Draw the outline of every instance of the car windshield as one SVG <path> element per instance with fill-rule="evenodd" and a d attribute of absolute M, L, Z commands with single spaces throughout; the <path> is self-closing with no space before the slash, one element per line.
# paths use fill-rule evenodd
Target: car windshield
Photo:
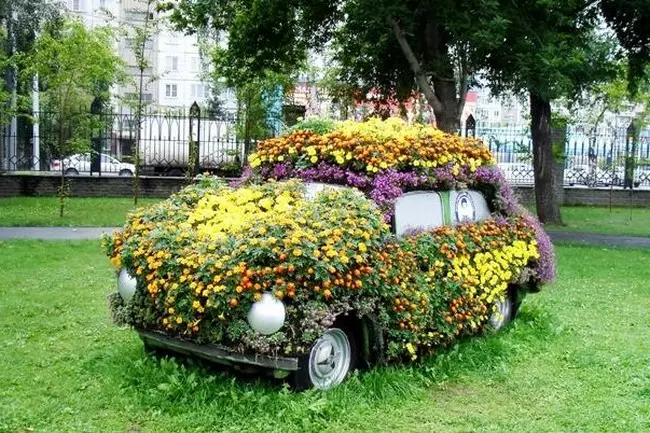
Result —
<path fill-rule="evenodd" d="M 314 200 L 317 194 L 327 188 L 332 189 L 342 189 L 346 187 L 340 185 L 323 183 L 315 182 L 310 182 L 305 184 L 306 190 L 306 198 L 309 200 Z"/>

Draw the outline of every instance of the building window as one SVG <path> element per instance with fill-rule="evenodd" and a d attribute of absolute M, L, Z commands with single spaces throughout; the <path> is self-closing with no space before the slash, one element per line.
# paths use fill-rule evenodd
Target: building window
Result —
<path fill-rule="evenodd" d="M 76 12 L 82 11 L 81 10 L 81 0 L 72 0 L 72 10 Z"/>
<path fill-rule="evenodd" d="M 169 56 L 166 58 L 167 70 L 170 71 L 174 72 L 178 71 L 178 57 L 174 56 Z"/>
<path fill-rule="evenodd" d="M 204 98 L 206 93 L 206 89 L 205 85 L 199 84 L 192 84 L 191 87 L 191 97 L 196 98 Z"/>
<path fill-rule="evenodd" d="M 100 8 L 105 8 L 106 6 L 106 0 L 100 0 Z"/>
<path fill-rule="evenodd" d="M 200 58 L 197 56 L 193 56 L 191 59 L 191 68 L 192 72 L 198 72 L 200 69 Z"/>
<path fill-rule="evenodd" d="M 165 87 L 165 96 L 171 98 L 175 98 L 178 96 L 177 91 L 177 85 L 175 84 L 167 84 Z"/>

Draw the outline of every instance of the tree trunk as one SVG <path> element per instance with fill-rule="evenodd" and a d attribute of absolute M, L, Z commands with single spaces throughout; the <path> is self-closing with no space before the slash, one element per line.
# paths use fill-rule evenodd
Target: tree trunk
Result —
<path fill-rule="evenodd" d="M 441 106 L 438 110 L 434 108 L 434 112 L 436 120 L 436 126 L 443 131 L 452 134 L 457 134 L 460 129 L 460 113 L 458 109 L 459 105 L 456 90 L 457 92 L 456 83 L 451 80 L 435 80 L 434 85 L 435 91 Z"/>
<path fill-rule="evenodd" d="M 555 159 L 553 151 L 551 132 L 551 108 L 549 100 L 530 90 L 531 130 L 533 145 L 533 159 L 535 190 L 537 214 L 541 222 L 547 224 L 562 224 L 559 199 L 557 194 L 555 173 Z"/>
<path fill-rule="evenodd" d="M 456 83 L 454 79 L 435 79 L 432 86 L 427 73 L 424 69 L 413 51 L 397 21 L 391 17 L 387 17 L 387 22 L 391 27 L 399 45 L 412 71 L 418 88 L 424 95 L 429 105 L 433 108 L 436 120 L 436 126 L 444 132 L 455 134 L 460 130 L 460 117 L 462 111 L 458 109 L 464 105 L 464 99 L 466 96 L 466 91 L 461 90 L 460 98 L 458 97 Z M 434 50 L 433 46 L 429 49 Z"/>

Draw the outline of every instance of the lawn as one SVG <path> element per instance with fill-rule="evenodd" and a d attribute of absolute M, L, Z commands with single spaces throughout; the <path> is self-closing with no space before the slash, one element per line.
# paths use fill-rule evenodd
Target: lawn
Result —
<path fill-rule="evenodd" d="M 517 321 L 500 334 L 467 341 L 416 366 L 389 366 L 355 375 L 350 381 L 330 392 L 291 393 L 271 379 L 244 376 L 166 359 L 160 361 L 144 354 L 141 343 L 131 330 L 117 328 L 109 322 L 105 297 L 113 289 L 114 275 L 95 242 L 64 242 L 13 241 L 0 243 L 5 261 L 0 271 L 0 339 L 0 431 L 73 432 L 99 431 L 122 432 L 248 431 L 331 432 L 363 431 L 530 432 L 583 431 L 641 432 L 650 430 L 650 293 L 647 284 L 650 274 L 650 251 L 559 246 L 559 279 L 557 285 L 527 298 Z"/>
<path fill-rule="evenodd" d="M 650 237 L 650 208 L 612 208 L 610 212 L 610 207 L 586 207 L 576 206 L 574 207 L 562 207 L 561 212 L 565 226 L 551 226 L 548 230 L 564 230 L 568 231 L 602 233 L 617 235 L 629 235 Z"/>
<path fill-rule="evenodd" d="M 132 198 L 82 198 L 72 197 L 67 200 L 64 218 L 59 217 L 59 202 L 57 197 L 10 197 L 8 198 L 0 198 L 0 226 L 90 226 L 109 227 L 120 226 L 124 224 L 126 213 L 135 209 Z M 145 206 L 161 200 L 159 199 L 139 199 L 138 206 Z"/>

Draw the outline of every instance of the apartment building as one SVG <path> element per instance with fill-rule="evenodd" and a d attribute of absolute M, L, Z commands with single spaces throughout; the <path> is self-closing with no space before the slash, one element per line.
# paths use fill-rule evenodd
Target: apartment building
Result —
<path fill-rule="evenodd" d="M 138 90 L 141 80 L 143 85 L 143 99 L 148 105 L 158 108 L 188 108 L 195 102 L 204 105 L 209 98 L 211 89 L 205 81 L 206 65 L 201 60 L 197 36 L 188 36 L 172 30 L 162 17 L 156 16 L 154 4 L 147 17 L 147 0 L 67 0 L 67 7 L 71 14 L 81 19 L 88 27 L 109 26 L 115 27 L 120 34 L 119 40 L 116 44 L 115 49 L 125 61 L 130 78 L 126 84 L 114 87 L 113 92 L 117 99 L 134 99 L 138 97 Z M 135 27 L 144 27 L 146 20 L 156 19 L 159 23 L 158 29 L 146 43 L 144 51 L 147 64 L 141 75 L 135 53 L 136 42 L 133 36 Z M 226 88 L 219 96 L 225 109 L 235 109 L 237 105 L 234 92 Z"/>

